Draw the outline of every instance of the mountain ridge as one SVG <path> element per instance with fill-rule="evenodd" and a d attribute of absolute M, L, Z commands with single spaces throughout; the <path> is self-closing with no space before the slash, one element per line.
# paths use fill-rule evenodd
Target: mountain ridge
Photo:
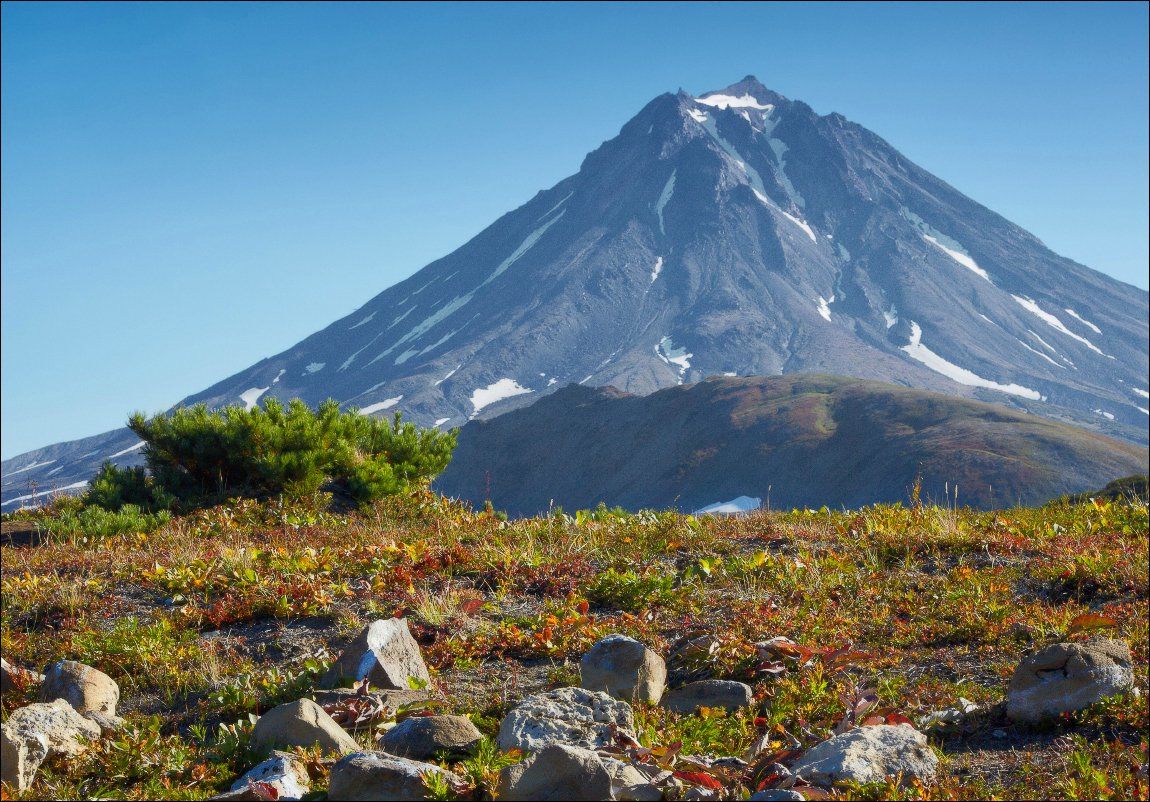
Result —
<path fill-rule="evenodd" d="M 807 374 L 776 377 L 713 378 L 638 397 L 612 388 L 570 386 L 532 404 L 489 420 L 472 421 L 462 428 L 454 460 L 433 484 L 439 492 L 481 506 L 487 501 L 515 516 L 546 514 L 555 504 L 569 510 L 620 506 L 628 510 L 672 508 L 685 512 L 754 501 L 783 508 L 855 507 L 908 500 L 919 481 L 922 500 L 989 508 L 1038 503 L 1103 486 L 1111 477 L 1146 472 L 1148 450 L 1081 429 L 991 404 L 877 382 Z"/>

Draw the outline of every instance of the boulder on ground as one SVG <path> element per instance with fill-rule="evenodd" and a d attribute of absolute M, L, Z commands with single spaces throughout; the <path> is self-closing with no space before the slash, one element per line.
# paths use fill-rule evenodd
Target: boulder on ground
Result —
<path fill-rule="evenodd" d="M 453 715 L 435 715 L 431 716 L 414 716 L 406 719 L 387 731 L 379 742 L 380 748 L 389 754 L 419 760 L 432 758 L 441 753 L 457 755 L 469 753 L 482 739 L 482 734 L 469 718 Z"/>
<path fill-rule="evenodd" d="M 65 700 L 82 715 L 92 713 L 103 714 L 108 717 L 115 717 L 120 694 L 119 686 L 111 677 L 99 670 L 79 662 L 70 660 L 62 660 L 46 667 L 41 692 L 42 701 Z"/>
<path fill-rule="evenodd" d="M 674 712 L 691 713 L 701 708 L 721 708 L 732 711 L 749 706 L 754 698 L 751 687 L 742 682 L 723 680 L 703 680 L 690 683 L 667 693 L 661 702 L 661 706 Z"/>
<path fill-rule="evenodd" d="M 277 800 L 299 800 L 310 791 L 310 777 L 304 764 L 292 755 L 276 751 L 266 760 L 256 765 L 233 783 L 230 790 L 231 798 L 236 799 L 235 795 L 248 791 L 253 783 L 258 783 L 275 788 Z M 266 795 L 262 797 L 256 795 L 251 798 L 266 799 Z"/>
<path fill-rule="evenodd" d="M 929 746 L 925 735 L 907 724 L 857 727 L 820 743 L 803 754 L 790 768 L 794 775 L 811 784 L 829 787 L 836 782 L 846 780 L 862 783 L 877 782 L 896 777 L 904 784 L 916 779 L 925 783 L 934 780 L 939 761 Z"/>
<path fill-rule="evenodd" d="M 595 749 L 611 745 L 613 740 L 611 730 L 612 724 L 627 736 L 634 737 L 634 717 L 630 705 L 601 692 L 568 687 L 530 696 L 509 712 L 502 722 L 498 736 L 498 745 L 501 750 L 519 749 L 525 751 L 537 751 L 550 744 L 557 743 L 589 749 Z"/>
<path fill-rule="evenodd" d="M 1053 644 L 1023 659 L 1016 669 L 1007 689 L 1007 714 L 1011 719 L 1022 722 L 1035 723 L 1084 708 L 1102 699 L 1119 693 L 1131 687 L 1133 680 L 1131 652 L 1125 643 L 1108 639 L 1095 639 L 1087 642 Z"/>
<path fill-rule="evenodd" d="M 457 776 L 435 765 L 394 756 L 381 752 L 358 752 L 346 756 L 332 767 L 328 795 L 328 799 L 355 802 L 362 800 L 425 800 L 430 798 L 424 776 L 431 774 L 439 775 L 452 784 L 462 784 L 462 780 Z"/>
<path fill-rule="evenodd" d="M 321 680 L 320 687 L 333 688 L 350 681 L 357 682 L 366 678 L 374 688 L 412 690 L 430 683 L 430 675 L 417 643 L 410 633 L 406 619 L 379 619 L 369 625 L 344 651 Z"/>
<path fill-rule="evenodd" d="M 58 755 L 75 756 L 84 750 L 83 739 L 95 739 L 101 735 L 99 727 L 79 714 L 71 705 L 62 699 L 46 703 L 35 703 L 14 711 L 0 729 L 0 779 L 22 792 L 31 784 L 41 764 L 47 759 Z"/>
<path fill-rule="evenodd" d="M 578 747 L 555 743 L 545 747 L 522 762 L 506 767 L 500 774 L 497 798 L 501 800 L 630 800 L 659 800 L 663 795 L 650 778 L 631 764 Z"/>
<path fill-rule="evenodd" d="M 37 685 L 43 681 L 44 677 L 38 673 L 12 664 L 0 657 L 0 694 L 5 694 L 18 689 L 26 689 Z"/>
<path fill-rule="evenodd" d="M 280 705 L 268 711 L 257 720 L 251 739 L 251 748 L 258 753 L 267 751 L 275 747 L 302 747 L 307 748 L 318 745 L 326 752 L 346 754 L 360 750 L 360 745 L 337 724 L 319 705 L 308 699 L 302 699 Z"/>
<path fill-rule="evenodd" d="M 663 692 L 667 674 L 666 664 L 661 656 L 635 639 L 619 634 L 611 634 L 600 640 L 583 656 L 580 664 L 581 686 L 586 689 L 605 692 L 616 698 L 631 702 L 640 701 L 649 704 L 657 704 Z"/>

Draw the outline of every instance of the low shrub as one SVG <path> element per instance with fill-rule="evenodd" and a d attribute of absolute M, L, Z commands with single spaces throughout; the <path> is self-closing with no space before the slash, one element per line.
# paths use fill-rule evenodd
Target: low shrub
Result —
<path fill-rule="evenodd" d="M 413 484 L 429 480 L 447 466 L 456 442 L 456 432 L 421 429 L 402 420 L 398 412 L 390 421 L 359 415 L 357 410 L 341 411 L 337 402 L 328 399 L 314 411 L 298 398 L 285 405 L 271 398 L 262 405 L 247 409 L 231 407 L 211 412 L 203 403 L 149 418 L 140 413 L 132 414 L 128 425 L 143 441 L 147 469 L 103 465 L 85 496 L 86 504 L 114 511 L 129 505 L 145 510 L 164 510 L 176 504 L 208 502 L 229 497 L 304 496 L 316 494 L 326 484 L 362 503 L 403 492 Z"/>

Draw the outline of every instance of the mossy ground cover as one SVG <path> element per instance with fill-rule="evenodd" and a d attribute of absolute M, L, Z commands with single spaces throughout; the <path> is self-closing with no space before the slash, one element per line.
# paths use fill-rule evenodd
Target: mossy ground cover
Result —
<path fill-rule="evenodd" d="M 275 704 L 306 695 L 332 656 L 361 625 L 377 617 L 405 614 L 422 647 L 443 711 L 467 714 L 491 737 L 509 706 L 535 690 L 578 682 L 578 658 L 599 637 L 616 631 L 635 636 L 669 658 L 674 679 L 712 676 L 747 681 L 755 690 L 755 707 L 740 714 L 681 715 L 637 705 L 637 726 L 644 747 L 680 747 L 687 754 L 742 755 L 764 736 L 770 749 L 812 745 L 829 734 L 855 700 L 872 688 L 886 714 L 918 719 L 968 698 L 983 711 L 931 740 L 943 760 L 939 782 L 927 788 L 861 787 L 839 789 L 841 798 L 1146 798 L 1147 792 L 1148 517 L 1146 503 L 1119 499 L 982 513 L 934 506 L 882 506 L 853 511 L 761 512 L 731 519 L 602 510 L 510 521 L 418 490 L 344 515 L 294 503 L 237 501 L 164 521 L 142 517 L 139 527 L 98 525 L 88 534 L 74 513 L 42 546 L 3 549 L 1 646 L 7 661 L 34 669 L 60 658 L 76 659 L 102 669 L 121 685 L 127 730 L 96 745 L 82 758 L 48 766 L 23 798 L 203 798 L 218 792 L 255 761 L 246 746 L 252 718 Z M 1129 643 L 1135 658 L 1135 690 L 1037 730 L 1011 724 L 997 708 L 1022 653 L 1058 639 L 1088 637 L 1081 625 L 1092 620 Z M 485 794 L 507 758 L 489 744 L 457 770 L 468 779 L 473 798 Z M 783 635 L 814 654 L 804 662 L 764 659 L 753 644 Z M 3 715 L 34 698 L 18 691 L 4 696 Z M 66 504 L 34 515 L 47 522 L 69 515 Z M 318 791 L 324 789 L 325 762 L 312 760 Z M 748 790 L 731 780 L 724 791 L 737 799 Z"/>

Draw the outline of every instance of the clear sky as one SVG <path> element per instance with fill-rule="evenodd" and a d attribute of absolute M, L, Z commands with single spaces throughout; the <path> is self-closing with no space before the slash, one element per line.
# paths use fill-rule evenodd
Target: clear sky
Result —
<path fill-rule="evenodd" d="M 1145 289 L 1148 282 L 1147 4 L 898 5 L 534 5 L 82 4 L 5 2 L 2 11 L 2 456 L 117 427 L 133 408 L 153 412 L 289 346 L 466 241 L 500 215 L 576 170 L 585 154 L 611 136 L 650 99 L 665 91 L 705 92 L 754 74 L 768 86 L 823 113 L 837 111 L 877 132 L 915 162 L 1037 235 L 1056 251 Z"/>

